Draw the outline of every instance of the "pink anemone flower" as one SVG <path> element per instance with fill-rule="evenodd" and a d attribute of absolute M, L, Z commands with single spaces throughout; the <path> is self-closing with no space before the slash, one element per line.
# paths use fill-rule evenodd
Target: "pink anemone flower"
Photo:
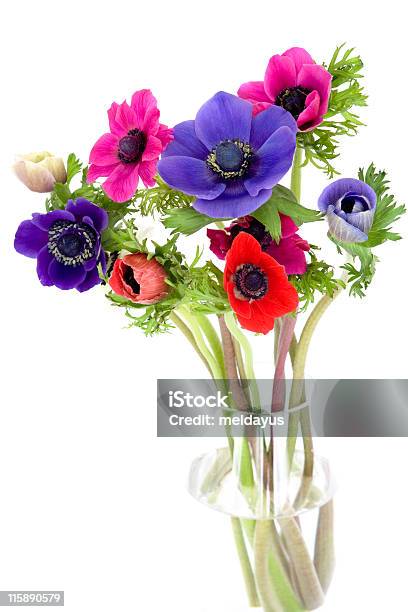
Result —
<path fill-rule="evenodd" d="M 91 183 L 100 177 L 108 177 L 103 184 L 103 188 L 107 195 L 115 202 L 124 202 L 128 200 L 135 194 L 140 177 L 147 188 L 155 185 L 155 177 L 159 156 L 173 138 L 173 131 L 159 122 L 160 113 L 157 107 L 157 102 L 150 90 L 145 89 L 133 93 L 130 106 L 125 100 L 122 104 L 113 103 L 108 112 L 110 133 L 106 133 L 100 137 L 93 147 L 90 154 L 90 165 L 87 176 L 87 182 Z"/>
<path fill-rule="evenodd" d="M 332 76 L 324 67 L 316 64 L 308 52 L 302 48 L 294 47 L 279 55 L 271 56 L 266 71 L 264 81 L 255 81 L 242 84 L 238 91 L 239 96 L 253 103 L 253 113 L 257 114 L 272 105 L 278 105 L 289 111 L 296 120 L 300 131 L 310 131 L 321 123 L 328 109 Z"/>

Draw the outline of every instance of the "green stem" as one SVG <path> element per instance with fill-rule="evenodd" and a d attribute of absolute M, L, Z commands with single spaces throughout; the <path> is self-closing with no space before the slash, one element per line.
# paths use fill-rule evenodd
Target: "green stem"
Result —
<path fill-rule="evenodd" d="M 195 314 L 197 321 L 205 335 L 215 358 L 221 369 L 222 370 L 223 378 L 226 378 L 226 374 L 225 370 L 223 352 L 221 343 L 218 335 L 214 327 L 209 319 L 203 314 Z"/>
<path fill-rule="evenodd" d="M 232 517 L 231 520 L 234 538 L 237 550 L 246 587 L 250 607 L 259 607 L 259 602 L 258 595 L 251 563 L 247 550 L 240 519 Z"/>
<path fill-rule="evenodd" d="M 332 296 L 324 295 L 317 304 L 311 313 L 304 327 L 300 338 L 297 344 L 293 367 L 293 381 L 289 403 L 289 411 L 302 403 L 302 399 L 304 386 L 305 364 L 311 340 L 314 332 L 321 318 L 327 309 L 341 291 L 340 287 Z M 288 445 L 289 465 L 291 465 L 296 445 L 296 437 L 300 421 L 306 429 L 307 427 L 307 417 L 302 410 L 290 414 L 288 426 Z M 306 440 L 305 450 L 309 456 L 305 458 L 309 460 L 312 453 L 311 442 Z M 305 433 L 309 439 L 310 432 Z"/>
<path fill-rule="evenodd" d="M 234 313 L 232 311 L 224 314 L 224 320 L 230 332 L 234 338 L 239 344 L 244 353 L 244 362 L 247 380 L 249 381 L 249 384 L 252 401 L 251 407 L 260 410 L 261 408 L 261 403 L 258 386 L 256 380 L 253 363 L 253 357 L 252 348 L 247 338 L 238 326 L 236 322 Z"/>
<path fill-rule="evenodd" d="M 200 323 L 195 315 L 190 312 L 186 307 L 181 307 L 180 311 L 189 324 L 195 341 L 199 349 L 207 361 L 211 370 L 212 375 L 215 380 L 224 378 L 224 369 L 222 364 L 217 360 L 212 352 L 208 347 L 204 339 Z"/>
<path fill-rule="evenodd" d="M 217 350 L 217 356 L 212 355 L 206 346 L 198 323 L 194 319 L 194 315 L 190 315 L 187 309 L 183 309 L 183 314 L 193 327 L 194 334 L 181 318 L 173 311 L 171 315 L 171 319 L 184 335 L 192 346 L 209 371 L 211 376 L 217 381 L 219 371 L 224 372 L 224 362 L 223 353 Z M 253 573 L 239 519 L 232 518 L 232 524 L 234 537 L 247 591 L 249 603 L 253 607 L 259 606 L 257 590 Z M 201 320 L 201 324 L 204 324 L 204 332 L 207 338 L 214 348 L 217 346 L 218 337 L 210 322 Z M 233 447 L 229 438 L 231 454 L 233 451 Z"/>
<path fill-rule="evenodd" d="M 301 193 L 301 171 L 303 160 L 303 151 L 298 145 L 295 152 L 292 169 L 291 176 L 291 189 L 295 196 L 298 203 L 300 203 Z"/>
<path fill-rule="evenodd" d="M 212 377 L 212 371 L 210 367 L 209 363 L 199 348 L 193 334 L 188 327 L 180 317 L 173 311 L 170 316 L 170 318 L 172 321 L 183 334 L 190 343 L 205 366 L 208 370 Z"/>

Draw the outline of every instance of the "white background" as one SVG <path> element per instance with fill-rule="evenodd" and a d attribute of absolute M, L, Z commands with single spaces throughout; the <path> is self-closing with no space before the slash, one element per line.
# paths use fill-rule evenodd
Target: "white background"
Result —
<path fill-rule="evenodd" d="M 107 128 L 106 110 L 114 99 L 119 102 L 139 88 L 150 87 L 158 98 L 164 122 L 172 125 L 194 115 L 199 106 L 219 89 L 234 92 L 243 81 L 262 78 L 268 57 L 296 44 L 306 47 L 318 61 L 328 60 L 336 44 L 344 41 L 357 46 L 365 61 L 370 105 L 364 116 L 368 124 L 356 139 L 345 139 L 338 167 L 347 176 L 354 176 L 359 165 L 372 161 L 390 170 L 393 188 L 399 199 L 406 198 L 407 159 L 406 155 L 407 127 L 406 23 L 401 3 L 316 2 L 180 2 L 63 2 L 47 1 L 2 3 L 1 192 L 0 210 L 2 299 L 1 331 L 0 494 L 0 589 L 64 589 L 69 612 L 142 611 L 244 612 L 247 608 L 227 518 L 198 505 L 186 494 L 185 483 L 190 461 L 208 445 L 205 441 L 155 439 L 155 378 L 206 375 L 179 334 L 150 339 L 133 330 L 125 330 L 123 313 L 110 307 L 99 289 L 83 295 L 40 286 L 35 273 L 35 263 L 13 252 L 12 242 L 17 223 L 42 209 L 42 196 L 28 192 L 9 171 L 15 153 L 46 149 L 64 156 L 73 150 L 85 160 L 94 142 Z M 340 485 L 336 505 L 338 567 L 324 610 L 328 612 L 406 610 L 406 551 L 408 544 L 406 475 L 407 447 L 405 439 L 319 441 L 319 449 L 329 457 Z M 311 347 L 308 375 L 323 377 L 407 377 L 406 273 L 407 245 L 404 241 L 379 248 L 380 263 L 375 281 L 364 302 L 341 296 L 325 318 Z M 322 173 L 308 169 L 303 202 L 312 207 L 327 181 Z M 256 341 L 260 363 L 272 357 L 272 336 Z M 312 241 L 324 241 L 323 224 L 301 232 Z M 323 252 L 337 261 L 331 245 Z M 398 228 L 407 230 L 407 219 Z"/>

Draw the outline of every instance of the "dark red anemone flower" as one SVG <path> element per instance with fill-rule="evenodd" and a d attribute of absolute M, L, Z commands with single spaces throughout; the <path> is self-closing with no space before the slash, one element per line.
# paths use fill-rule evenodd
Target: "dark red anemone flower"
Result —
<path fill-rule="evenodd" d="M 299 301 L 297 293 L 295 289 L 288 280 L 285 270 L 274 258 L 262 251 L 260 244 L 252 235 L 242 232 L 234 240 L 226 258 L 226 265 L 224 273 L 224 287 L 228 294 L 229 301 L 242 327 L 248 330 L 265 334 L 273 329 L 275 319 L 293 311 L 297 308 Z"/>

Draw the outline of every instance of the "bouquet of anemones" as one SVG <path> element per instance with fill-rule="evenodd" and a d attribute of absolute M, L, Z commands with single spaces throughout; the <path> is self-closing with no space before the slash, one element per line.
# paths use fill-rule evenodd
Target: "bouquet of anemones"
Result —
<path fill-rule="evenodd" d="M 287 406 L 290 410 L 285 437 L 275 435 L 274 426 L 258 428 L 259 421 L 246 421 L 242 436 L 227 428 L 228 446 L 194 462 L 189 488 L 198 499 L 232 515 L 232 526 L 250 603 L 269 612 L 312 610 L 322 605 L 334 566 L 332 493 L 327 463 L 314 455 L 305 371 L 309 343 L 322 315 L 340 292 L 347 289 L 351 296 L 363 297 L 375 273 L 378 246 L 400 238 L 391 227 L 406 210 L 394 200 L 385 171 L 378 171 L 372 162 L 353 177 L 335 179 L 340 137 L 355 135 L 362 124 L 355 110 L 367 103 L 362 84 L 362 60 L 352 51 L 339 46 L 328 64 L 317 64 L 305 49 L 293 48 L 270 58 L 263 80 L 242 84 L 237 95 L 220 91 L 203 104 L 194 117 L 170 128 L 161 123 L 156 99 L 148 89 L 136 91 L 129 102 L 113 103 L 108 111 L 109 128 L 92 147 L 86 167 L 71 153 L 66 163 L 47 152 L 19 156 L 14 167 L 18 178 L 32 191 L 47 193 L 44 210 L 19 224 L 14 245 L 20 254 L 36 259 L 37 275 L 42 285 L 84 292 L 98 287 L 113 305 L 123 309 L 131 326 L 140 328 L 148 336 L 178 328 L 195 350 L 218 389 L 228 396 L 228 412 L 249 416 L 281 413 Z M 268 336 L 273 330 L 275 370 L 269 407 L 261 400 L 254 369 L 250 338 L 254 333 Z M 332 180 L 307 208 L 301 202 L 301 172 L 311 164 L 325 172 Z M 320 245 L 308 244 L 303 226 L 317 222 L 321 228 L 321 242 L 329 240 L 335 250 L 346 257 L 340 274 L 319 255 Z M 159 244 L 140 235 L 144 217 L 149 217 L 165 229 L 166 239 Z M 311 551 L 303 529 L 301 515 L 312 508 L 319 512 Z M 195 234 L 200 244 L 193 258 L 183 253 L 179 238 Z M 294 371 L 286 400 L 285 365 L 290 360 Z M 310 311 L 298 337 L 296 332 L 297 314 Z M 290 185 L 279 184 L 291 170 Z"/>

